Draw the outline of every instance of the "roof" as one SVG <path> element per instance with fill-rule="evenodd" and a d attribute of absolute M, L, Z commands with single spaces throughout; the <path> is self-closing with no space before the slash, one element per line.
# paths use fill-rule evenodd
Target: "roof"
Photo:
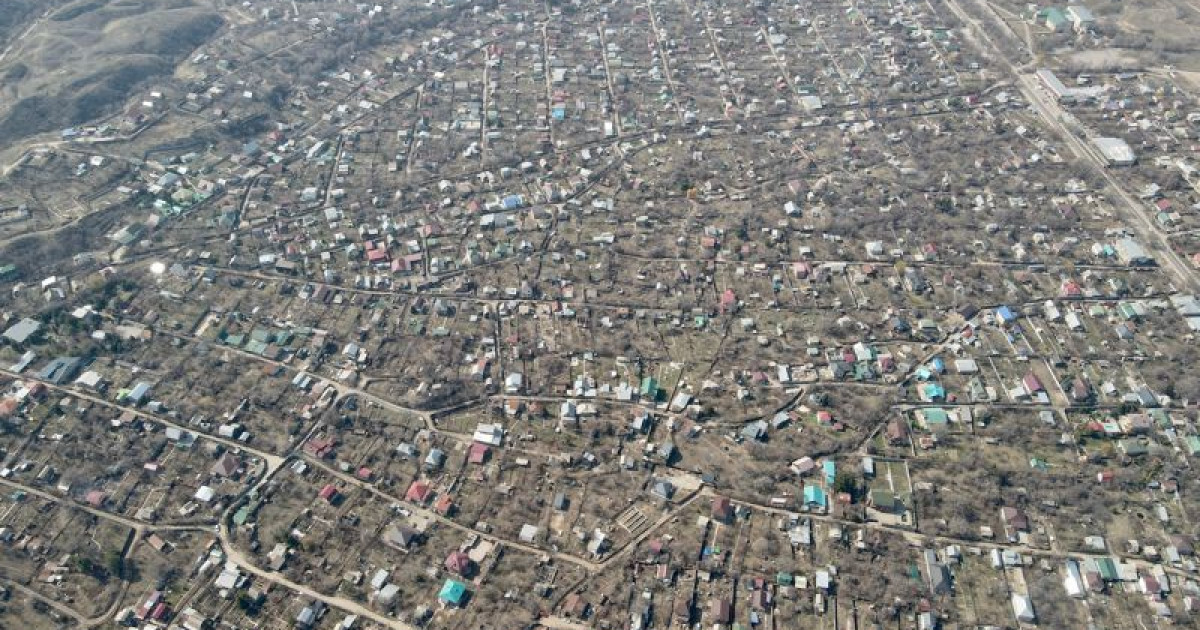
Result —
<path fill-rule="evenodd" d="M 1128 163 L 1135 160 L 1136 156 L 1132 149 L 1123 139 L 1111 137 L 1096 137 L 1091 141 L 1100 152 L 1106 160 L 1115 163 Z"/>
<path fill-rule="evenodd" d="M 24 318 L 4 331 L 3 337 L 15 343 L 23 343 L 39 331 L 41 327 L 41 323 L 35 320 L 28 318 Z"/>
<path fill-rule="evenodd" d="M 461 575 L 465 575 L 470 571 L 472 564 L 470 557 L 465 553 L 461 551 L 454 551 L 448 555 L 445 560 L 444 565 L 447 570 Z"/>
<path fill-rule="evenodd" d="M 414 481 L 408 489 L 405 495 L 406 500 L 414 502 L 423 503 L 428 500 L 432 492 L 431 486 L 428 482 L 420 481 Z"/>
<path fill-rule="evenodd" d="M 468 458 L 469 463 L 476 464 L 483 464 L 487 459 L 490 453 L 490 447 L 485 444 L 476 443 L 469 446 Z"/>
<path fill-rule="evenodd" d="M 234 474 L 241 465 L 237 457 L 230 453 L 225 453 L 211 466 L 211 472 L 215 475 L 224 476 L 228 477 Z"/>
<path fill-rule="evenodd" d="M 467 593 L 467 588 L 463 583 L 456 580 L 447 579 L 440 590 L 438 596 L 439 600 L 456 606 L 462 603 Z"/>
<path fill-rule="evenodd" d="M 710 611 L 711 621 L 716 624 L 728 624 L 732 619 L 732 607 L 729 601 L 724 599 L 715 599 L 710 606 Z"/>

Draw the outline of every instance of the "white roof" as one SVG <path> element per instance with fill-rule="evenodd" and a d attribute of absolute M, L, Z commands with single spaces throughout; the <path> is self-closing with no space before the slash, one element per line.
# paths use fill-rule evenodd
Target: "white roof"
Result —
<path fill-rule="evenodd" d="M 496 447 L 500 446 L 503 440 L 504 430 L 500 424 L 479 424 L 475 430 L 473 437 L 473 441 Z"/>
<path fill-rule="evenodd" d="M 1019 621 L 1027 623 L 1032 622 L 1036 619 L 1031 601 L 1028 596 L 1017 593 L 1013 593 L 1011 598 L 1014 614 Z"/>

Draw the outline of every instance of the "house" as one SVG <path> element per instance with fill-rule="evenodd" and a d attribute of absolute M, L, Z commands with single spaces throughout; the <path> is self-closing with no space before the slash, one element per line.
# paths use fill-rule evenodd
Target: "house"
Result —
<path fill-rule="evenodd" d="M 729 625 L 732 621 L 732 608 L 731 604 L 728 600 L 721 598 L 713 600 L 710 605 L 709 616 L 709 621 L 715 625 Z"/>
<path fill-rule="evenodd" d="M 494 447 L 498 447 L 502 444 L 504 433 L 503 425 L 484 423 L 477 426 L 472 437 L 473 441 L 477 443 Z"/>
<path fill-rule="evenodd" d="M 224 477 L 232 477 L 240 467 L 240 462 L 238 458 L 230 453 L 226 452 L 214 463 L 210 470 L 213 475 Z"/>
<path fill-rule="evenodd" d="M 149 384 L 142 382 L 138 382 L 123 398 L 123 400 L 131 404 L 136 405 L 140 405 L 149 393 L 151 387 Z"/>
<path fill-rule="evenodd" d="M 922 553 L 927 574 L 930 593 L 934 595 L 942 595 L 950 592 L 952 584 L 950 573 L 946 566 L 938 560 L 936 552 L 927 548 Z"/>
<path fill-rule="evenodd" d="M 519 394 L 523 389 L 523 374 L 516 372 L 508 374 L 505 380 L 505 393 L 512 395 Z"/>
<path fill-rule="evenodd" d="M 597 528 L 593 532 L 593 534 L 586 547 L 587 551 L 595 557 L 599 557 L 605 553 L 611 546 L 610 542 L 606 533 Z"/>
<path fill-rule="evenodd" d="M 531 543 L 535 542 L 540 532 L 538 527 L 528 523 L 521 526 L 518 537 L 521 542 L 527 543 Z"/>
<path fill-rule="evenodd" d="M 413 482 L 409 487 L 405 495 L 406 500 L 414 503 L 423 504 L 427 503 L 432 496 L 433 492 L 431 485 L 427 482 L 418 480 Z"/>
<path fill-rule="evenodd" d="M 1132 238 L 1127 237 L 1118 240 L 1113 246 L 1116 252 L 1118 259 L 1124 264 L 1132 266 L 1143 266 L 1152 265 L 1154 261 L 1153 257 L 1149 255 L 1143 247 Z"/>
<path fill-rule="evenodd" d="M 82 360 L 78 357 L 61 357 L 53 360 L 40 370 L 37 377 L 54 385 L 60 385 L 75 376 L 82 364 Z"/>
<path fill-rule="evenodd" d="M 445 452 L 437 448 L 432 448 L 428 453 L 423 463 L 424 467 L 428 470 L 438 470 L 444 465 L 446 457 Z"/>
<path fill-rule="evenodd" d="M 474 563 L 467 554 L 461 551 L 454 551 L 449 554 L 443 563 L 446 570 L 464 577 L 469 576 L 473 569 Z"/>
<path fill-rule="evenodd" d="M 310 438 L 305 444 L 303 448 L 306 454 L 319 459 L 323 459 L 332 457 L 334 453 L 335 439 L 330 436 Z"/>
<path fill-rule="evenodd" d="M 741 436 L 749 440 L 762 441 L 766 440 L 768 433 L 768 425 L 766 421 L 761 420 L 757 420 L 745 426 L 741 431 Z"/>
<path fill-rule="evenodd" d="M 399 526 L 393 525 L 387 529 L 381 537 L 384 543 L 397 549 L 403 551 L 407 551 L 420 542 L 420 534 L 415 530 L 406 526 Z"/>
<path fill-rule="evenodd" d="M 1022 623 L 1034 623 L 1036 619 L 1032 603 L 1028 596 L 1017 593 L 1013 593 L 1011 599 L 1012 606 L 1016 619 Z"/>
<path fill-rule="evenodd" d="M 827 498 L 824 490 L 817 486 L 806 484 L 803 489 L 803 502 L 805 506 L 823 509 L 827 506 Z"/>
<path fill-rule="evenodd" d="M 584 619 L 589 612 L 590 604 L 579 593 L 571 593 L 564 601 L 561 612 L 565 617 L 569 618 Z"/>
<path fill-rule="evenodd" d="M 318 493 L 319 498 L 330 503 L 336 503 L 339 498 L 339 494 L 336 488 L 333 484 L 326 484 Z"/>
<path fill-rule="evenodd" d="M 300 629 L 307 630 L 314 627 L 325 612 L 326 608 L 325 604 L 319 601 L 315 601 L 300 610 L 295 619 L 295 626 Z"/>
<path fill-rule="evenodd" d="M 14 344 L 23 344 L 28 341 L 41 330 L 41 323 L 35 320 L 28 318 L 23 318 L 15 324 L 6 329 L 2 334 L 3 338 Z"/>
<path fill-rule="evenodd" d="M 1055 7 L 1050 7 L 1043 12 L 1043 24 L 1052 31 L 1058 32 L 1064 29 L 1071 22 L 1063 11 Z"/>
<path fill-rule="evenodd" d="M 445 605 L 456 607 L 460 607 L 465 601 L 468 594 L 466 585 L 456 580 L 451 579 L 447 579 L 440 590 L 437 598 Z"/>
<path fill-rule="evenodd" d="M 472 464 L 485 464 L 490 455 L 490 448 L 487 444 L 475 443 L 468 448 L 468 462 Z"/>
<path fill-rule="evenodd" d="M 675 597 L 672 614 L 674 621 L 678 624 L 686 626 L 690 623 L 692 616 L 692 597 L 690 593 Z"/>
<path fill-rule="evenodd" d="M 1090 385 L 1081 377 L 1077 377 L 1071 381 L 1070 393 L 1072 401 L 1076 403 L 1084 403 L 1090 401 L 1092 397 L 1092 391 Z"/>
<path fill-rule="evenodd" d="M 1086 592 L 1087 586 L 1077 561 L 1067 559 L 1065 568 L 1064 587 L 1068 596 L 1074 598 L 1081 599 L 1086 597 Z"/>
<path fill-rule="evenodd" d="M 667 480 L 657 480 L 653 482 L 651 489 L 651 494 L 663 500 L 670 500 L 675 492 L 674 484 Z"/>
<path fill-rule="evenodd" d="M 1030 526 L 1028 518 L 1022 510 L 1014 507 L 1005 506 L 1000 508 L 1000 518 L 1011 541 L 1016 541 L 1018 533 L 1022 532 L 1026 533 L 1030 531 Z"/>
<path fill-rule="evenodd" d="M 1045 391 L 1044 387 L 1039 378 L 1030 370 L 1022 379 L 1022 386 L 1028 396 L 1032 396 Z"/>
<path fill-rule="evenodd" d="M 722 496 L 714 498 L 712 502 L 710 515 L 712 519 L 722 523 L 728 523 L 732 521 L 734 511 L 730 499 Z"/>
<path fill-rule="evenodd" d="M 995 312 L 996 317 L 999 324 L 1006 327 L 1015 323 L 1017 319 L 1017 315 L 1015 313 L 1010 307 L 1002 305 L 997 308 Z"/>

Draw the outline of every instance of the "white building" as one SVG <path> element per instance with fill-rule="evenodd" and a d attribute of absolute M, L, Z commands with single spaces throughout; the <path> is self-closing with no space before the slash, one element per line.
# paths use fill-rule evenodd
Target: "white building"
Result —
<path fill-rule="evenodd" d="M 1016 619 L 1022 623 L 1034 623 L 1036 619 L 1032 603 L 1028 596 L 1016 593 L 1013 593 L 1011 599 L 1012 606 Z"/>
<path fill-rule="evenodd" d="M 475 430 L 473 436 L 473 441 L 479 443 L 488 445 L 494 447 L 498 447 L 502 444 L 504 432 L 502 425 L 498 424 L 479 424 Z"/>
<path fill-rule="evenodd" d="M 1136 162 L 1136 155 L 1132 149 L 1123 139 L 1111 137 L 1098 137 L 1092 139 L 1092 143 L 1101 155 L 1110 166 L 1129 166 Z"/>

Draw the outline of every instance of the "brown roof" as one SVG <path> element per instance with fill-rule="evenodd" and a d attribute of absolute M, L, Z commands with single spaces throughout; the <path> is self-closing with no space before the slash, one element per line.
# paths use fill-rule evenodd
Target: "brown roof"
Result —
<path fill-rule="evenodd" d="M 712 623 L 723 624 L 729 624 L 732 620 L 732 610 L 730 602 L 724 599 L 717 599 L 712 601 L 710 608 L 710 615 Z"/>

